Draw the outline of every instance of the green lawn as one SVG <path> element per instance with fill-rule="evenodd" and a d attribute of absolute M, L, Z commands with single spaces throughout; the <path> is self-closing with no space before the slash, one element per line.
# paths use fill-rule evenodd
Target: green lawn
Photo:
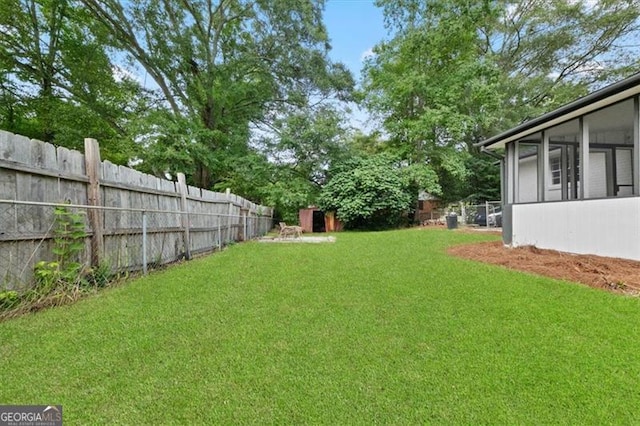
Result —
<path fill-rule="evenodd" d="M 0 324 L 0 404 L 63 404 L 66 424 L 118 423 L 123 424 L 266 424 L 434 424 L 640 424 L 640 300 L 450 257 L 444 252 L 448 245 L 496 238 L 444 230 L 408 230 L 391 232 L 338 234 L 336 244 L 240 244 L 214 255 L 158 272 L 67 307 L 57 308 Z"/>

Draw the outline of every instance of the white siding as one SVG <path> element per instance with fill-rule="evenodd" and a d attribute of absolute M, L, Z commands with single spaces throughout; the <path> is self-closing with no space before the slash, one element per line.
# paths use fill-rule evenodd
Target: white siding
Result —
<path fill-rule="evenodd" d="M 519 185 L 518 183 L 519 191 L 517 201 L 522 203 L 527 202 L 533 202 L 537 201 L 537 156 L 532 156 L 521 159 L 519 163 Z"/>
<path fill-rule="evenodd" d="M 590 183 L 589 192 L 589 198 L 602 198 L 607 196 L 607 179 L 606 158 L 606 154 L 603 152 L 591 152 L 589 156 L 590 165 L 589 163 L 589 185 Z"/>
<path fill-rule="evenodd" d="M 512 246 L 533 245 L 540 248 L 551 249 L 567 252 L 615 257 L 640 260 L 640 198 L 617 198 L 514 205 L 512 213 Z"/>
<path fill-rule="evenodd" d="M 546 180 L 547 181 L 547 185 L 545 189 L 545 201 L 556 201 L 562 199 L 561 185 L 559 183 L 553 184 L 553 179 L 551 167 L 553 160 L 559 161 L 560 154 L 559 150 L 554 150 L 550 152 L 550 164 L 548 168 Z"/>
<path fill-rule="evenodd" d="M 562 195 L 560 186 L 559 185 L 555 185 L 555 186 L 548 188 L 546 194 L 545 200 L 548 201 L 558 201 L 562 199 Z"/>
<path fill-rule="evenodd" d="M 633 180 L 632 175 L 632 149 L 616 149 L 616 155 L 617 183 L 619 185 L 632 185 Z M 632 186 L 624 186 L 619 188 L 618 196 L 633 195 Z"/>

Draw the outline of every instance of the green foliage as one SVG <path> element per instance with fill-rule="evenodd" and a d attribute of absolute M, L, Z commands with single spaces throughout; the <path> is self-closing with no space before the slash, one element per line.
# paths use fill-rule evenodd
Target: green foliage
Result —
<path fill-rule="evenodd" d="M 488 60 L 481 60 L 478 55 L 479 40 L 474 27 L 484 12 L 483 6 L 469 3 L 457 10 L 435 0 L 431 4 L 438 7 L 429 10 L 429 14 L 439 14 L 427 23 L 414 23 L 402 28 L 392 40 L 379 44 L 374 50 L 375 55 L 366 64 L 364 74 L 365 103 L 369 109 L 381 117 L 390 137 L 390 143 L 408 164 L 428 164 L 436 173 L 443 188 L 449 190 L 451 180 L 464 181 L 467 176 L 465 161 L 467 144 L 479 131 L 492 125 L 496 118 L 496 111 L 499 104 L 498 92 L 499 74 L 494 63 Z M 401 8 L 389 4 L 387 9 Z"/>
<path fill-rule="evenodd" d="M 326 211 L 335 211 L 339 219 L 350 229 L 381 229 L 399 226 L 406 219 L 420 188 L 437 193 L 439 189 L 437 185 L 434 172 L 426 166 L 413 166 L 409 168 L 401 168 L 387 155 L 377 155 L 369 157 L 352 159 L 341 164 L 322 191 L 319 200 L 319 207 Z"/>
<path fill-rule="evenodd" d="M 59 263 L 54 261 L 49 262 L 45 261 L 38 261 L 34 268 L 34 274 L 36 282 L 36 292 L 33 292 L 33 295 L 39 294 L 40 295 L 48 295 L 61 284 L 66 284 L 62 279 L 62 274 Z"/>
<path fill-rule="evenodd" d="M 104 260 L 99 263 L 99 265 L 87 271 L 85 278 L 85 280 L 90 286 L 94 286 L 96 288 L 101 288 L 105 287 L 109 284 L 112 279 L 113 275 L 110 263 Z"/>
<path fill-rule="evenodd" d="M 213 188 L 222 191 L 229 187 L 235 193 L 259 203 L 275 207 L 276 217 L 290 223 L 297 223 L 299 209 L 316 203 L 317 196 L 327 180 L 327 172 L 333 166 L 348 158 L 353 151 L 349 145 L 348 133 L 339 110 L 325 106 L 315 108 L 300 109 L 288 116 L 275 120 L 271 131 L 261 135 L 255 142 L 256 151 L 248 151 L 244 155 L 229 159 L 226 163 L 226 172 Z"/>
<path fill-rule="evenodd" d="M 83 264 L 77 261 L 78 255 L 84 250 L 86 234 L 83 214 L 73 212 L 65 207 L 54 207 L 54 222 L 53 237 L 54 247 L 52 251 L 56 256 L 56 261 L 41 261 L 36 264 L 34 272 L 36 281 L 35 291 L 41 296 L 58 291 L 68 291 L 79 285 L 83 279 L 82 274 Z"/>
<path fill-rule="evenodd" d="M 191 183 L 204 188 L 211 188 L 232 173 L 230 164 L 249 153 L 250 128 L 257 126 L 270 127 L 277 119 L 301 108 L 309 107 L 310 102 L 335 96 L 340 99 L 349 99 L 354 82 L 350 72 L 341 64 L 331 62 L 328 56 L 329 42 L 322 20 L 323 3 L 309 0 L 293 2 L 257 2 L 248 0 L 171 2 L 155 0 L 129 3 L 116 0 L 79 0 L 95 21 L 95 25 L 109 36 L 112 47 L 134 64 L 144 69 L 157 88 L 149 97 L 150 108 L 139 116 L 149 130 L 141 133 L 146 139 L 146 148 L 140 155 L 146 167 L 159 168 L 159 174 L 172 170 L 176 158 Z"/>
<path fill-rule="evenodd" d="M 274 137 L 264 137 L 261 141 L 267 154 L 277 165 L 287 165 L 297 174 L 305 178 L 315 186 L 320 187 L 326 182 L 326 172 L 335 164 L 350 157 L 346 141 L 347 132 L 344 121 L 342 112 L 332 107 L 326 106 L 315 108 L 305 108 L 293 112 L 286 117 L 274 121 Z"/>
<path fill-rule="evenodd" d="M 239 194 L 258 203 L 274 207 L 276 217 L 285 221 L 293 223 L 297 222 L 299 209 L 314 203 L 320 189 L 310 181 L 308 176 L 297 172 L 287 164 L 275 164 L 267 159 L 265 154 L 249 153 L 244 157 L 235 159 L 230 162 L 230 167 L 225 177 L 213 187 L 221 192 L 228 188 L 232 189 L 233 193 Z"/>
<path fill-rule="evenodd" d="M 0 128 L 74 149 L 81 147 L 83 139 L 90 136 L 101 140 L 103 158 L 122 164 L 127 162 L 134 152 L 132 140 L 125 137 L 125 119 L 138 92 L 137 86 L 125 78 L 115 79 L 113 66 L 107 52 L 106 41 L 91 23 L 91 19 L 73 0 L 4 0 L 0 9 L 0 101 Z"/>
<path fill-rule="evenodd" d="M 638 40 L 640 28 L 640 10 L 638 1 L 616 0 L 598 2 L 553 0 L 541 2 L 524 2 L 509 0 L 502 0 L 495 3 L 494 18 L 478 29 L 486 35 L 485 46 L 486 54 L 495 57 L 503 75 L 501 89 L 504 117 L 500 123 L 502 128 L 517 124 L 527 117 L 533 117 L 573 100 L 606 83 L 610 83 L 637 71 L 638 60 L 633 45 L 626 40 Z"/>
<path fill-rule="evenodd" d="M 104 287 L 110 279 L 110 267 L 105 263 L 92 270 L 84 271 L 84 265 L 78 261 L 79 256 L 84 249 L 86 236 L 84 214 L 76 213 L 63 206 L 54 207 L 52 237 L 53 244 L 52 253 L 56 256 L 54 261 L 38 261 L 34 267 L 35 286 L 22 293 L 14 291 L 0 291 L 0 311 L 8 311 L 15 314 L 21 312 L 59 304 L 69 300 L 75 300 L 81 292 L 92 286 L 97 287 Z"/>
<path fill-rule="evenodd" d="M 0 311 L 12 309 L 20 303 L 20 297 L 18 291 L 6 290 L 4 291 L 0 291 Z"/>
<path fill-rule="evenodd" d="M 458 198 L 458 200 L 462 199 L 466 197 L 469 201 L 476 202 L 494 201 L 501 199 L 500 181 L 500 167 L 497 158 L 471 150 L 472 154 L 467 158 L 466 167 L 469 172 L 469 176 L 466 182 L 467 186 L 464 190 L 465 197 Z"/>
<path fill-rule="evenodd" d="M 342 64 L 332 62 L 329 57 L 329 39 L 322 21 L 322 1 L 273 2 L 240 0 L 174 2 L 160 1 L 125 2 L 118 0 L 4 0 L 0 9 L 0 128 L 74 149 L 81 148 L 85 136 L 100 140 L 102 157 L 122 165 L 135 158 L 141 170 L 160 176 L 184 172 L 190 184 L 209 189 L 223 182 L 236 180 L 234 165 L 248 155 L 267 152 L 249 144 L 255 130 L 262 134 L 287 128 L 269 154 L 284 155 L 294 150 L 305 162 L 285 165 L 318 184 L 327 151 L 332 149 L 335 137 L 322 135 L 332 131 L 338 114 L 327 112 L 332 101 L 351 101 L 354 81 L 350 71 Z M 246 192 L 261 192 L 259 181 Z M 308 147 L 315 151 L 307 156 Z"/>

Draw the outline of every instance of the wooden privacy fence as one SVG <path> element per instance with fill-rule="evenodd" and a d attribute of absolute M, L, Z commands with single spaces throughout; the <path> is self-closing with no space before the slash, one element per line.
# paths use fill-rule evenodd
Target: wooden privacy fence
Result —
<path fill-rule="evenodd" d="M 0 130 L 0 288 L 23 288 L 32 282 L 34 265 L 40 260 L 54 260 L 52 234 L 55 204 L 66 203 L 68 209 L 86 217 L 86 231 L 85 248 L 82 261 L 89 265 L 107 264 L 113 270 L 145 269 L 147 264 L 164 264 L 183 258 L 189 259 L 195 254 L 213 250 L 233 241 L 240 241 L 263 235 L 272 228 L 272 208 L 258 205 L 229 192 L 219 193 L 187 185 L 183 174 L 179 174 L 176 182 L 141 173 L 133 169 L 100 160 L 99 147 L 95 139 L 85 139 L 85 154 L 6 132 Z"/>

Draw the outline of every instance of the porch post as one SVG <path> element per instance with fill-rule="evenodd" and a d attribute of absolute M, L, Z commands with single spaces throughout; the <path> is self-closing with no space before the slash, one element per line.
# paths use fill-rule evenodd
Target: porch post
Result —
<path fill-rule="evenodd" d="M 506 158 L 503 158 L 500 162 L 500 175 L 501 189 L 500 187 L 501 194 L 501 198 L 502 204 L 504 204 L 508 203 L 507 197 L 506 195 L 508 190 L 507 189 L 507 183 L 506 178 L 507 180 L 506 167 Z"/>
<path fill-rule="evenodd" d="M 502 240 L 504 244 L 509 245 L 512 243 L 512 206 L 514 202 L 514 177 L 516 176 L 514 173 L 514 149 L 515 143 L 506 143 L 505 150 L 506 150 L 501 169 L 502 173 L 503 183 L 502 187 L 503 195 Z"/>
<path fill-rule="evenodd" d="M 506 163 L 505 172 L 506 187 L 505 185 L 506 192 L 505 203 L 508 204 L 514 204 L 514 194 L 515 190 L 514 183 L 514 143 L 512 142 L 506 144 L 506 155 L 505 159 Z"/>
<path fill-rule="evenodd" d="M 513 186 L 513 203 L 519 202 L 519 141 L 515 141 L 513 144 L 513 174 L 512 178 Z"/>
<path fill-rule="evenodd" d="M 633 123 L 633 155 L 632 162 L 633 184 L 633 195 L 640 196 L 640 96 L 636 95 L 634 98 Z"/>
<path fill-rule="evenodd" d="M 588 119 L 584 116 L 579 117 L 579 132 L 580 166 L 579 170 L 580 180 L 580 190 L 579 199 L 589 199 L 589 179 L 590 175 L 589 156 L 589 126 Z"/>
<path fill-rule="evenodd" d="M 545 201 L 546 196 L 547 178 L 549 171 L 549 136 L 547 131 L 542 131 L 541 144 L 539 145 L 538 160 L 538 201 L 542 202 Z"/>

